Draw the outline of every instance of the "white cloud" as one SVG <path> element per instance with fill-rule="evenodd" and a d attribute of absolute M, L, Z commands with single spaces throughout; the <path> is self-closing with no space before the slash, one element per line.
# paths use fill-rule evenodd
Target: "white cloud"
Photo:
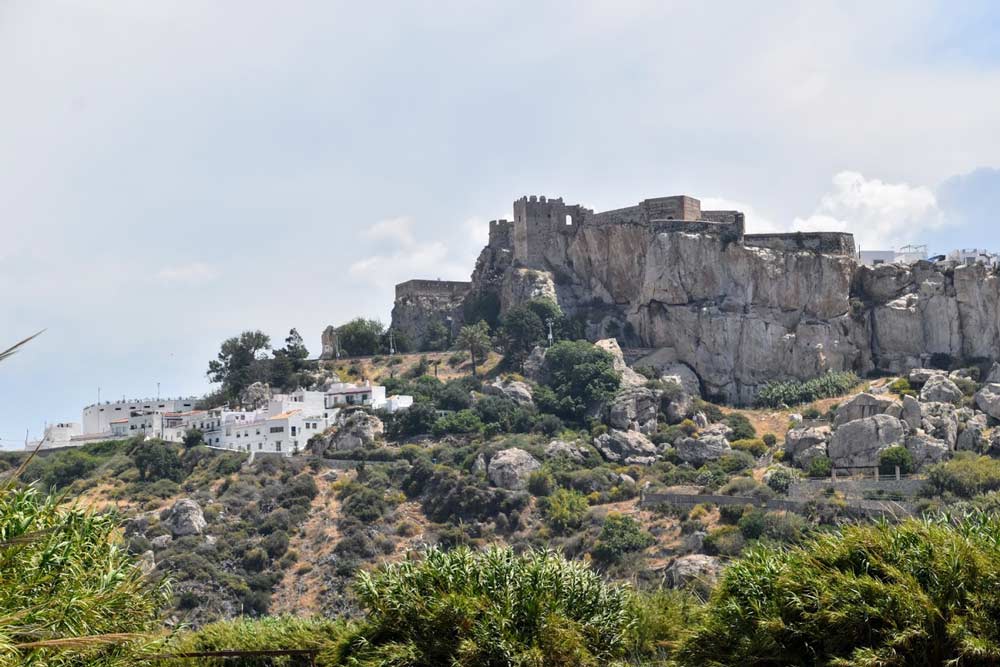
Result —
<path fill-rule="evenodd" d="M 823 196 L 817 208 L 807 217 L 796 217 L 792 224 L 793 231 L 843 231 L 853 233 L 861 247 L 871 249 L 890 249 L 907 243 L 919 241 L 922 235 L 946 224 L 934 193 L 930 188 L 902 183 L 887 183 L 877 179 L 869 179 L 856 171 L 844 171 L 835 175 L 832 182 L 835 189 Z"/>
<path fill-rule="evenodd" d="M 785 231 L 784 227 L 769 217 L 760 213 L 753 205 L 742 202 L 716 197 L 708 197 L 700 199 L 702 210 L 736 210 L 744 213 L 747 233 L 775 233 Z"/>
<path fill-rule="evenodd" d="M 180 265 L 164 267 L 157 272 L 157 280 L 166 285 L 201 285 L 212 281 L 218 277 L 218 272 L 212 267 L 204 263 L 196 262 Z"/>
<path fill-rule="evenodd" d="M 412 233 L 413 221 L 411 218 L 403 216 L 382 220 L 372 225 L 364 231 L 364 236 L 369 239 L 375 241 L 391 241 L 403 246 L 410 246 L 414 244 L 415 240 Z"/>

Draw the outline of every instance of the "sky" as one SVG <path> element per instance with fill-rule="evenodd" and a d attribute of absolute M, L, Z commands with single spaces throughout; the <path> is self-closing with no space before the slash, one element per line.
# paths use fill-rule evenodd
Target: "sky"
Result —
<path fill-rule="evenodd" d="M 924 242 L 936 253 L 961 246 L 1000 249 L 1000 38 L 1000 4 L 988 2 L 589 2 L 255 2 L 135 2 L 131 0 L 0 0 L 0 348 L 43 328 L 45 333 L 0 368 L 0 446 L 17 447 L 52 421 L 79 420 L 82 406 L 103 397 L 196 394 L 211 388 L 204 374 L 221 341 L 246 329 L 262 329 L 277 343 L 295 326 L 315 355 L 323 327 L 361 316 L 389 319 L 393 284 L 411 278 L 468 279 L 492 218 L 511 217 L 511 202 L 525 193 L 554 196 L 598 210 L 627 206 L 649 197 L 688 193 L 708 207 L 740 207 L 751 231 L 834 229 L 854 232 L 862 248 L 879 249 Z"/>

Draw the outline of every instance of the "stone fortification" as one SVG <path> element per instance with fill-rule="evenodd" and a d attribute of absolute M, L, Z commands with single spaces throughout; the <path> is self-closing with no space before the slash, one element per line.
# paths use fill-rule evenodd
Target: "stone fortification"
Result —
<path fill-rule="evenodd" d="M 420 350 L 425 345 L 429 328 L 433 322 L 439 322 L 454 336 L 463 323 L 462 305 L 472 286 L 472 282 L 432 280 L 411 280 L 397 285 L 395 289 L 395 300 L 392 312 L 392 328 L 407 335 L 412 343 Z"/>
<path fill-rule="evenodd" d="M 646 199 L 638 205 L 601 213 L 558 199 L 532 196 L 514 201 L 514 220 L 491 222 L 490 242 L 478 258 L 466 299 L 494 299 L 502 311 L 539 295 L 556 299 L 566 314 L 585 320 L 588 338 L 617 337 L 624 347 L 649 350 L 648 364 L 684 364 L 694 370 L 707 394 L 735 403 L 749 403 L 761 386 L 773 380 L 810 379 L 829 370 L 900 372 L 934 363 L 995 360 L 1000 354 L 1000 280 L 988 267 L 947 262 L 863 267 L 856 261 L 853 236 L 839 233 L 744 234 L 744 217 L 739 211 L 702 211 L 698 200 L 686 196 Z M 394 327 L 419 326 L 418 310 L 425 308 L 403 289 L 394 312 Z M 442 300 L 458 322 L 457 290 Z M 435 317 L 442 307 L 428 302 L 426 311 Z"/>

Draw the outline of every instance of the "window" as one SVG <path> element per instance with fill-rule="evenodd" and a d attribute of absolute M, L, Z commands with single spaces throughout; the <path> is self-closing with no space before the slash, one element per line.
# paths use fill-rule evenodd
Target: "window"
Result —
<path fill-rule="evenodd" d="M 884 264 L 884 260 L 880 259 L 876 259 L 874 260 L 873 261 L 873 266 L 876 266 Z"/>
<path fill-rule="evenodd" d="M 291 435 L 294 436 L 297 434 L 297 427 L 295 426 L 291 426 L 290 429 Z"/>
<path fill-rule="evenodd" d="M 280 433 L 284 432 L 284 427 L 282 426 L 273 426 L 275 427 L 270 427 L 270 433 Z"/>
<path fill-rule="evenodd" d="M 258 450 L 261 450 L 262 448 L 262 443 L 258 442 Z"/>
<path fill-rule="evenodd" d="M 277 441 L 275 447 L 277 448 L 274 450 L 280 452 L 281 450 L 281 442 L 279 441 Z"/>
<path fill-rule="evenodd" d="M 572 226 L 573 222 L 572 221 L 572 216 L 566 213 L 565 218 L 565 225 L 568 226 Z"/>

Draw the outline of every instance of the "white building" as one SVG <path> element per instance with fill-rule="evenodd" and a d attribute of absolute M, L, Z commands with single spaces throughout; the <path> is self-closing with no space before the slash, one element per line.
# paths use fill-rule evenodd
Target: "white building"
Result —
<path fill-rule="evenodd" d="M 947 259 L 969 265 L 980 263 L 992 267 L 1000 264 L 1000 254 L 991 252 L 985 249 L 975 248 L 966 248 L 953 250 L 947 254 Z"/>
<path fill-rule="evenodd" d="M 133 411 L 183 412 L 192 410 L 197 401 L 197 397 L 188 397 L 184 398 L 171 398 L 163 399 L 159 398 L 137 399 L 99 403 L 86 406 L 83 410 L 82 428 L 84 433 L 102 433 L 111 431 L 110 425 L 112 421 L 128 418 Z"/>
<path fill-rule="evenodd" d="M 858 260 L 863 265 L 871 267 L 886 264 L 911 264 L 928 258 L 927 245 L 905 245 L 896 250 L 861 250 L 858 254 Z"/>
<path fill-rule="evenodd" d="M 385 387 L 371 384 L 367 381 L 363 383 L 335 383 L 328 388 L 325 395 L 325 408 L 330 409 L 358 406 L 363 407 L 369 407 L 375 410 L 386 407 L 386 396 Z"/>

